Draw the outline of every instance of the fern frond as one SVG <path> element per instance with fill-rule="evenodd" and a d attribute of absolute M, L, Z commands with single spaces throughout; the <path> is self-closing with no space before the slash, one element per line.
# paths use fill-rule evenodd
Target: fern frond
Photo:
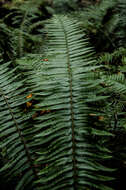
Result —
<path fill-rule="evenodd" d="M 28 101 L 26 97 L 28 93 L 26 88 L 24 86 L 24 82 L 25 81 L 21 80 L 21 76 L 16 74 L 16 68 L 10 70 L 10 64 L 12 63 L 1 63 L 0 66 L 0 126 L 1 124 L 0 131 L 0 149 L 4 150 L 6 153 L 6 160 L 5 164 L 0 170 L 1 174 L 5 172 L 8 177 L 15 176 L 19 179 L 20 179 L 18 184 L 17 182 L 17 185 L 16 190 L 22 190 L 26 188 L 30 183 L 31 188 L 35 188 L 35 184 L 34 183 L 37 178 L 37 172 L 34 164 L 35 154 L 33 150 L 33 148 L 31 148 L 31 142 L 34 146 L 34 142 L 29 139 L 30 137 L 32 140 L 33 132 L 33 128 L 31 124 L 29 122 L 30 117 L 31 119 L 31 114 L 29 114 L 23 113 L 23 108 L 26 102 Z"/>
<path fill-rule="evenodd" d="M 42 14 L 39 8 L 40 3 L 34 5 L 33 2 L 27 1 L 17 7 L 13 10 L 4 18 L 4 22 L 7 23 L 9 20 L 9 23 L 11 27 L 13 37 L 12 44 L 15 49 L 16 55 L 16 57 L 23 57 L 28 50 L 30 54 L 31 50 L 33 52 L 38 44 L 40 45 L 42 42 L 42 35 L 40 38 L 40 32 L 37 31 L 37 28 L 36 30 L 36 34 L 37 32 L 39 33 L 38 35 L 33 33 L 31 30 L 33 24 L 34 25 L 38 21 L 39 23 Z M 27 42 L 27 46 L 26 48 L 26 44 Z M 35 26 L 34 29 L 35 31 Z"/>
<path fill-rule="evenodd" d="M 95 47 L 98 52 L 112 50 L 116 48 L 116 44 L 118 43 L 116 39 L 117 37 L 114 32 L 118 30 L 118 25 L 120 21 L 119 14 L 115 10 L 117 6 L 118 2 L 113 0 L 104 0 L 97 3 L 94 5 L 88 6 L 88 7 L 74 13 L 73 14 L 72 16 L 76 17 L 80 22 L 81 20 L 81 25 L 84 29 L 86 33 L 90 36 L 92 45 Z"/>
<path fill-rule="evenodd" d="M 93 54 L 92 48 L 90 48 L 86 39 L 84 39 L 82 31 L 80 29 L 79 24 L 68 17 L 57 15 L 49 22 L 48 27 L 49 46 L 46 58 L 49 60 L 44 62 L 43 69 L 32 74 L 31 81 L 36 84 L 33 90 L 35 99 L 38 103 L 35 106 L 37 111 L 45 111 L 45 113 L 34 119 L 36 123 L 36 130 L 40 131 L 38 135 L 36 135 L 36 144 L 40 145 L 40 150 L 38 152 L 38 157 L 37 164 L 42 165 L 46 165 L 39 173 L 40 178 L 37 182 L 42 185 L 39 189 L 44 190 L 48 189 L 57 190 L 66 189 L 76 190 L 74 189 L 82 190 L 88 188 L 95 188 L 101 190 L 109 190 L 112 188 L 105 186 L 105 181 L 113 180 L 112 178 L 101 174 L 101 172 L 114 171 L 102 165 L 100 160 L 107 157 L 107 152 L 103 150 L 105 157 L 101 153 L 100 149 L 88 140 L 91 134 L 95 136 L 97 135 L 101 137 L 101 138 L 112 134 L 105 132 L 105 129 L 101 130 L 93 130 L 91 125 L 88 121 L 89 115 L 94 110 L 89 106 L 87 102 L 93 102 L 107 98 L 99 94 L 99 97 L 96 97 L 95 90 L 97 88 L 98 82 L 94 77 L 94 72 L 99 67 L 95 66 L 96 62 L 91 58 Z"/>
<path fill-rule="evenodd" d="M 126 82 L 125 77 L 123 73 L 117 73 L 119 74 L 114 74 L 109 76 L 105 76 L 101 77 L 105 79 L 103 79 L 108 88 L 107 89 L 109 93 L 111 91 L 112 94 L 119 94 L 121 95 L 122 93 L 126 93 Z"/>
<path fill-rule="evenodd" d="M 1 19 L 0 21 L 0 52 L 2 55 L 2 59 L 5 59 L 3 60 L 8 61 L 14 57 L 15 53 L 14 47 L 12 45 L 12 39 L 13 35 L 12 35 L 11 31 L 6 24 L 3 23 Z"/>
<path fill-rule="evenodd" d="M 125 47 L 126 32 L 125 34 L 126 21 L 125 23 L 126 15 L 125 11 L 126 9 L 126 2 L 123 0 L 119 0 L 117 1 L 118 3 L 117 9 L 119 16 L 119 21 L 120 21 L 118 25 L 119 30 L 117 31 L 117 35 L 119 43 L 120 48 L 121 47 Z"/>

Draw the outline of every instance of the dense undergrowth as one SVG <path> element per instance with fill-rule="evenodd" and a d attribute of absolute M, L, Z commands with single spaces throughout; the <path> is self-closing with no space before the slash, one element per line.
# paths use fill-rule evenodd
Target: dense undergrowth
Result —
<path fill-rule="evenodd" d="M 125 33 L 126 25 L 126 2 L 123 0 L 101 0 L 97 1 L 85 0 L 19 0 L 7 1 L 5 0 L 1 2 L 0 13 L 0 189 L 25 190 L 115 190 L 122 190 L 125 186 L 126 164 L 126 118 L 126 31 Z"/>

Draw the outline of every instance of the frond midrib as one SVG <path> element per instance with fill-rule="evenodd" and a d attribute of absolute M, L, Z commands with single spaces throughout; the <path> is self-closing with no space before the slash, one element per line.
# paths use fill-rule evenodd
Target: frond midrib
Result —
<path fill-rule="evenodd" d="M 69 85 L 70 99 L 70 103 L 71 117 L 71 121 L 72 137 L 72 154 L 73 160 L 72 158 L 73 165 L 73 169 L 74 173 L 73 176 L 74 182 L 74 186 L 76 186 L 75 182 L 76 183 L 77 170 L 76 165 L 75 149 L 76 145 L 75 140 L 75 135 L 74 126 L 75 128 L 74 120 L 74 116 L 73 101 L 73 81 L 72 83 L 73 79 L 72 81 L 73 77 L 72 70 L 70 60 L 70 56 L 69 45 L 67 35 L 67 33 L 64 26 L 63 22 L 59 17 L 59 20 L 61 24 L 62 29 L 63 29 L 65 41 L 66 43 L 66 48 L 67 52 L 66 50 L 67 58 L 67 66 L 69 81 Z"/>

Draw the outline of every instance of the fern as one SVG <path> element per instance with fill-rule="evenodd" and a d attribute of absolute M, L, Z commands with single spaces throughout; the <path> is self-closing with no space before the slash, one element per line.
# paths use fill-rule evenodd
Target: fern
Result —
<path fill-rule="evenodd" d="M 74 12 L 72 16 L 76 17 L 80 22 L 81 20 L 81 25 L 84 29 L 88 36 L 90 36 L 91 40 L 91 42 L 98 52 L 105 51 L 111 51 L 116 48 L 117 39 L 117 35 L 115 35 L 116 31 L 118 31 L 118 25 L 120 21 L 119 13 L 116 10 L 115 12 L 118 2 L 113 0 L 102 0 L 104 1 L 100 1 L 98 4 L 87 6 L 89 7 L 85 8 L 78 12 Z"/>
<path fill-rule="evenodd" d="M 61 189 L 79 189 L 79 190 L 88 188 L 92 189 L 94 188 L 104 190 L 108 190 L 112 188 L 105 186 L 105 182 L 114 179 L 102 174 L 113 170 L 103 166 L 100 161 L 101 159 L 110 158 L 107 148 L 101 151 L 100 145 L 96 146 L 88 140 L 90 135 L 99 136 L 99 144 L 103 136 L 111 136 L 111 134 L 104 129 L 103 130 L 95 129 L 89 124 L 88 119 L 89 114 L 93 112 L 94 108 L 89 107 L 87 103 L 106 99 L 106 97 L 100 95 L 96 98 L 95 90 L 99 82 L 94 80 L 94 75 L 92 71 L 98 68 L 95 64 L 95 61 L 91 59 L 92 53 L 92 48 L 88 47 L 88 41 L 83 39 L 83 34 L 79 28 L 80 25 L 67 17 L 58 15 L 53 18 L 48 25 L 49 46 L 47 54 L 48 61 L 44 61 L 41 69 L 34 72 L 29 75 L 29 83 L 36 85 L 33 88 L 34 100 L 38 103 L 34 105 L 36 111 L 46 113 L 34 118 L 35 127 L 39 134 L 35 135 L 36 143 L 40 146 L 40 150 L 37 153 L 38 157 L 36 161 L 37 165 L 45 166 L 42 170 L 40 168 L 38 184 L 41 184 L 39 189 L 45 190 L 50 189 L 56 190 Z M 100 114 L 100 112 L 96 114 Z"/>
<path fill-rule="evenodd" d="M 65 1 L 59 0 L 54 0 L 53 3 L 54 9 L 55 7 L 56 12 L 60 13 L 63 12 L 67 12 L 70 11 L 68 12 L 78 9 L 78 3 L 77 5 L 78 1 L 76 0 L 63 0 Z"/>
<path fill-rule="evenodd" d="M 0 147 L 2 150 L 2 158 L 5 164 L 0 171 L 4 175 L 8 173 L 7 178 L 13 176 L 19 179 L 15 190 L 35 189 L 46 190 L 46 189 L 57 190 L 77 190 L 89 189 L 110 190 L 112 189 L 109 183 L 113 178 L 111 172 L 115 171 L 107 166 L 106 162 L 111 159 L 111 153 L 106 145 L 111 138 L 114 138 L 113 131 L 115 124 L 117 112 L 122 113 L 123 111 L 121 106 L 124 106 L 126 88 L 125 87 L 125 78 L 124 74 L 114 75 L 107 77 L 103 67 L 101 70 L 101 65 L 97 65 L 93 51 L 88 42 L 81 29 L 81 24 L 66 16 L 60 15 L 55 16 L 50 21 L 46 23 L 48 42 L 47 41 L 48 48 L 44 51 L 42 46 L 38 47 L 38 42 L 45 30 L 42 29 L 43 21 L 36 22 L 31 26 L 33 20 L 38 18 L 36 14 L 38 9 L 32 9 L 27 10 L 26 6 L 15 10 L 16 15 L 12 24 L 19 24 L 17 28 L 11 26 L 13 33 L 14 39 L 13 43 L 17 53 L 14 67 L 18 64 L 18 68 L 12 69 L 11 63 L 5 63 L 1 62 L 0 69 L 0 99 L 1 104 L 0 113 L 1 122 L 0 135 Z M 124 54 L 122 57 L 122 50 L 125 55 L 125 49 L 119 49 L 119 51 L 109 54 L 105 54 L 98 60 L 99 64 L 106 62 L 113 62 L 119 59 L 124 59 Z M 101 28 L 103 18 L 106 14 L 109 8 L 113 8 L 115 5 L 112 0 L 109 5 L 104 2 L 104 9 L 100 8 L 100 13 L 103 17 L 95 17 L 99 24 L 97 29 Z M 29 40 L 36 44 L 31 51 L 25 49 L 25 43 Z M 118 18 L 112 26 L 106 35 L 113 32 L 118 21 Z M 40 33 L 34 36 L 32 33 L 37 26 Z M 28 101 L 32 102 L 32 107 L 24 109 Z M 121 118 L 118 127 L 125 124 L 125 120 Z M 30 91 L 33 98 L 29 100 L 26 98 Z M 117 102 L 118 96 L 121 100 L 120 104 Z M 111 25 L 109 21 L 105 26 L 107 27 Z M 6 17 L 12 17 L 14 12 Z M 111 106 L 114 98 L 114 107 Z M 89 28 L 93 25 L 87 23 Z M 92 15 L 88 14 L 90 20 Z M 111 118 L 111 125 L 108 123 Z"/>
<path fill-rule="evenodd" d="M 21 57 L 25 56 L 26 53 L 31 53 L 37 52 L 37 50 L 42 44 L 42 39 L 43 41 L 42 34 L 42 29 L 39 28 L 40 22 L 40 18 L 43 17 L 43 13 L 41 12 L 40 5 L 41 5 L 40 1 L 36 3 L 33 1 L 27 1 L 17 7 L 14 7 L 10 13 L 6 15 L 5 19 L 4 17 L 4 22 L 8 24 L 11 29 L 13 38 L 11 42 L 11 44 L 15 50 L 16 54 L 15 57 Z M 9 25 L 8 23 L 9 21 Z"/>
<path fill-rule="evenodd" d="M 122 47 L 122 46 L 125 47 L 125 43 L 126 35 L 125 31 L 126 23 L 125 24 L 126 14 L 125 12 L 126 8 L 126 2 L 123 0 L 118 0 L 118 3 L 117 10 L 119 14 L 119 21 L 120 21 L 118 26 L 119 28 L 118 32 L 117 30 L 117 35 L 119 43 L 119 46 Z"/>
<path fill-rule="evenodd" d="M 31 116 L 29 114 L 25 115 L 25 112 L 23 115 L 23 111 L 20 107 L 24 106 L 26 101 L 29 101 L 26 99 L 27 93 L 26 88 L 24 88 L 24 81 L 21 81 L 20 76 L 21 75 L 15 75 L 15 73 L 16 69 L 12 70 L 9 69 L 10 65 L 10 63 L 1 63 L 0 68 L 0 77 L 1 75 L 0 84 L 0 121 L 1 125 L 0 132 L 0 147 L 5 153 L 6 160 L 5 164 L 0 170 L 1 173 L 7 172 L 6 173 L 8 177 L 13 176 L 17 176 L 20 180 L 16 188 L 16 190 L 23 189 L 29 184 L 30 184 L 32 188 L 35 188 L 33 183 L 37 177 L 37 174 L 36 169 L 34 163 L 35 155 L 33 149 L 29 147 L 31 147 L 31 143 L 34 143 L 28 138 L 32 138 L 33 134 L 33 127 L 29 124 L 29 120 Z"/>
<path fill-rule="evenodd" d="M 11 59 L 15 56 L 15 51 L 12 45 L 12 41 L 13 35 L 11 34 L 11 30 L 7 27 L 8 26 L 1 21 L 3 20 L 0 20 L 0 53 L 2 58 L 6 61 L 7 61 Z"/>

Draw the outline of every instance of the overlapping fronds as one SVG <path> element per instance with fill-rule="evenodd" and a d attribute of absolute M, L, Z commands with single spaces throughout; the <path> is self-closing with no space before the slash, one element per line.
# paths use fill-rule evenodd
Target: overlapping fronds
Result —
<path fill-rule="evenodd" d="M 126 89 L 126 84 L 125 75 L 123 73 L 119 72 L 119 73 L 108 76 L 103 76 L 102 74 L 102 80 L 103 80 L 102 84 L 107 90 L 107 94 L 111 95 L 110 96 L 110 99 L 109 99 L 106 112 L 107 112 L 109 117 L 110 117 L 110 121 L 111 125 L 110 126 L 110 130 L 115 130 L 115 132 L 120 129 L 120 133 L 123 129 L 124 131 L 123 127 L 125 124 L 125 113 L 126 107 L 125 103 Z"/>
<path fill-rule="evenodd" d="M 104 80 L 105 83 L 108 88 L 107 87 L 108 92 L 108 94 L 110 89 L 111 93 L 115 93 L 120 95 L 124 93 L 126 93 L 126 82 L 125 77 L 123 73 L 119 72 L 119 73 L 108 76 L 105 76 L 101 77 L 105 79 Z"/>
<path fill-rule="evenodd" d="M 116 41 L 116 37 L 117 37 L 114 32 L 118 30 L 118 25 L 120 21 L 119 15 L 117 11 L 115 11 L 118 2 L 113 0 L 102 0 L 104 1 L 100 1 L 94 5 L 89 6 L 86 8 L 85 8 L 78 12 L 73 13 L 73 16 L 78 18 L 79 21 L 81 21 L 81 25 L 91 38 L 91 42 L 98 52 L 103 51 L 110 50 L 116 48 L 116 43 L 118 43 L 118 41 Z"/>
<path fill-rule="evenodd" d="M 13 181 L 12 189 L 19 190 L 107 190 L 116 189 L 116 184 L 120 183 L 119 188 L 123 182 L 121 168 L 125 169 L 126 152 L 125 147 L 126 124 L 125 120 L 126 106 L 126 50 L 125 45 L 126 34 L 125 30 L 126 26 L 126 4 L 124 0 L 103 0 L 99 1 L 81 0 L 27 0 L 25 1 L 2 1 L 0 28 L 0 63 L 0 174 L 0 190 L 2 185 L 2 190 L 8 189 L 5 184 L 6 180 Z M 89 46 L 88 39 L 90 41 L 97 53 L 94 55 L 93 49 Z M 54 16 L 51 20 L 47 21 L 55 12 L 59 14 Z M 68 17 L 61 14 L 64 13 L 69 13 Z M 114 176 L 118 179 L 113 182 Z M 117 171 L 113 170 L 116 166 Z"/>
<path fill-rule="evenodd" d="M 16 57 L 20 57 L 24 56 L 27 52 L 30 53 L 36 51 L 37 51 L 37 46 L 41 47 L 40 46 L 41 43 L 42 45 L 42 34 L 39 30 L 40 30 L 39 26 L 40 24 L 40 20 L 43 15 L 42 11 L 40 9 L 40 1 L 36 3 L 33 1 L 27 1 L 25 2 L 17 7 L 16 7 L 10 11 L 10 13 L 5 16 L 4 21 L 6 23 L 10 26 L 9 27 L 11 26 L 11 30 L 13 38 L 11 42 L 16 53 Z M 41 37 L 40 38 L 40 33 L 41 33 Z"/>

